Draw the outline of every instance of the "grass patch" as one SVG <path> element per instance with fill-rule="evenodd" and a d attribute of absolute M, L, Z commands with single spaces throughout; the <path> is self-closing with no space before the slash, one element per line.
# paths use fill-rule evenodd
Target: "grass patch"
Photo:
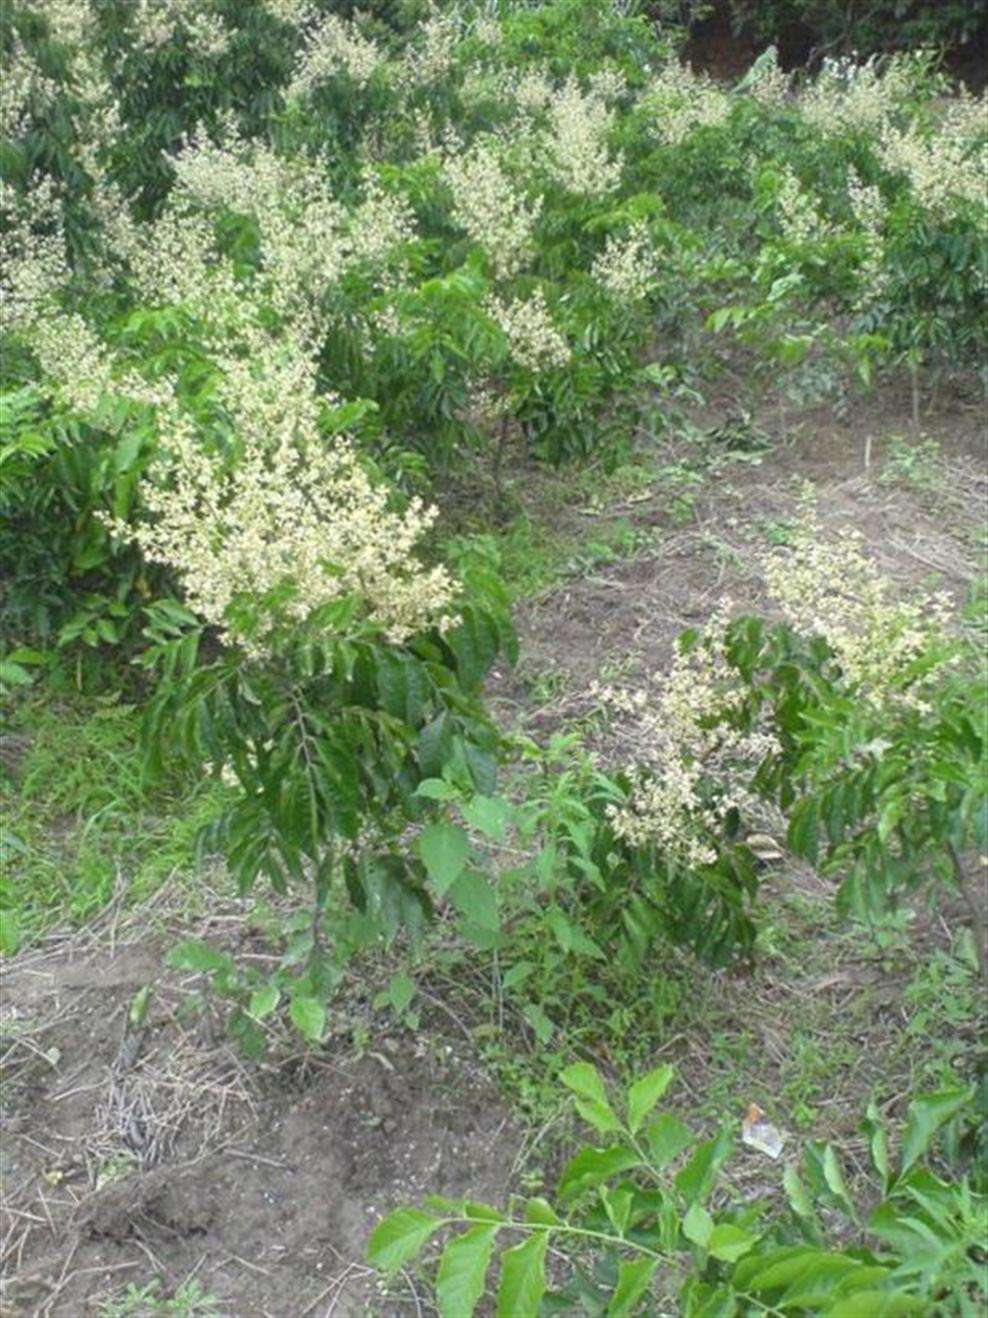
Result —
<path fill-rule="evenodd" d="M 4 732 L 2 873 L 0 901 L 5 913 L 5 944 L 8 951 L 61 921 L 81 922 L 93 916 L 124 884 L 128 901 L 142 901 L 170 876 L 193 863 L 196 834 L 221 810 L 227 790 L 212 778 L 191 781 L 174 771 L 157 782 L 148 782 L 143 772 L 137 709 L 112 697 L 64 700 L 53 706 L 28 697 L 12 709 Z"/>

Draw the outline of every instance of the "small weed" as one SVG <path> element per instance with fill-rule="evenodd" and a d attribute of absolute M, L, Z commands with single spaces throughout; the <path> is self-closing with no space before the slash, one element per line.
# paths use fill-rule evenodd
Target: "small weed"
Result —
<path fill-rule="evenodd" d="M 216 1306 L 218 1302 L 215 1297 L 206 1293 L 195 1279 L 188 1280 L 170 1296 L 162 1295 L 162 1281 L 156 1278 L 142 1286 L 131 1284 L 120 1298 L 105 1302 L 99 1309 L 99 1318 L 219 1318 L 220 1311 Z"/>
<path fill-rule="evenodd" d="M 884 486 L 903 485 L 922 495 L 933 495 L 941 489 L 943 482 L 943 458 L 940 446 L 935 439 L 925 438 L 913 443 L 899 436 L 891 436 L 886 442 L 879 482 Z"/>
<path fill-rule="evenodd" d="M 757 524 L 758 528 L 768 543 L 774 546 L 788 546 L 792 544 L 796 523 L 792 518 L 781 518 L 779 519 L 761 519 Z"/>

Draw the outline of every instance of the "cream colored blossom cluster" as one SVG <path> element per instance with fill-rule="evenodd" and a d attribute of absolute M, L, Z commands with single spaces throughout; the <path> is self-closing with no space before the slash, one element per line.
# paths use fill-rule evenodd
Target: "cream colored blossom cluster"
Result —
<path fill-rule="evenodd" d="M 192 249 L 196 223 L 202 226 L 203 235 L 212 232 L 212 219 L 187 203 L 250 215 L 257 224 L 262 265 L 261 280 L 275 309 L 311 342 L 324 328 L 323 299 L 349 266 L 356 263 L 383 263 L 414 235 L 413 213 L 403 198 L 386 193 L 371 170 L 363 174 L 363 201 L 348 210 L 336 199 L 326 174 L 305 160 L 281 157 L 264 143 L 243 141 L 230 133 L 219 146 L 201 139 L 188 142 L 173 160 L 178 182 L 174 202 L 154 227 L 173 223 L 190 239 L 186 267 L 209 286 L 209 267 L 216 263 L 205 250 L 199 260 Z M 147 236 L 153 248 L 161 247 L 156 232 Z"/>
<path fill-rule="evenodd" d="M 68 276 L 61 198 L 54 180 L 39 175 L 34 177 L 23 194 L 4 184 L 1 196 L 5 223 L 0 238 L 0 298 L 2 302 L 4 328 L 11 330 L 29 326 L 44 316 L 52 304 L 54 295 Z"/>
<path fill-rule="evenodd" d="M 773 44 L 757 59 L 742 83 L 743 90 L 756 101 L 771 109 L 777 109 L 786 104 L 790 95 L 790 76 L 779 66 L 777 49 Z"/>
<path fill-rule="evenodd" d="M 503 36 L 503 30 L 495 15 L 490 13 L 482 13 L 476 17 L 471 30 L 471 34 L 476 41 L 485 46 L 492 48 L 497 48 L 502 44 Z"/>
<path fill-rule="evenodd" d="M 626 236 L 619 238 L 609 234 L 603 251 L 596 259 L 591 270 L 592 278 L 617 299 L 624 301 L 642 301 L 653 291 L 658 279 L 658 259 L 644 222 L 638 222 L 632 226 Z"/>
<path fill-rule="evenodd" d="M 623 165 L 620 156 L 611 157 L 607 141 L 613 122 L 613 115 L 602 98 L 591 92 L 583 93 L 576 78 L 572 76 L 553 94 L 548 107 L 549 130 L 544 143 L 550 177 L 568 191 L 585 196 L 600 196 L 614 189 L 619 183 Z"/>
<path fill-rule="evenodd" d="M 155 407 L 167 405 L 174 396 L 171 382 L 154 384 L 147 381 L 135 371 L 122 367 L 113 353 L 78 314 L 66 314 L 52 304 L 30 327 L 27 339 L 44 373 L 45 388 L 74 410 L 91 416 L 107 398 L 125 398 L 129 401 Z"/>
<path fill-rule="evenodd" d="M 832 651 L 841 676 L 855 696 L 876 707 L 898 704 L 925 709 L 924 692 L 936 673 L 935 668 L 920 681 L 911 680 L 915 664 L 934 648 L 948 626 L 951 605 L 947 595 L 936 595 L 913 601 L 895 599 L 891 583 L 864 551 L 861 534 L 848 528 L 837 540 L 828 539 L 810 503 L 806 502 L 792 546 L 776 549 L 766 557 L 763 567 L 769 594 L 781 607 L 788 623 L 805 635 L 822 636 Z"/>
<path fill-rule="evenodd" d="M 628 773 L 630 789 L 626 804 L 610 806 L 609 813 L 616 834 L 633 846 L 655 846 L 685 867 L 703 866 L 716 861 L 715 839 L 722 834 L 728 814 L 733 810 L 747 815 L 760 807 L 750 783 L 759 763 L 780 748 L 774 736 L 762 727 L 742 731 L 731 723 L 744 700 L 743 684 L 725 655 L 725 633 L 731 605 L 725 604 L 707 623 L 691 649 L 678 651 L 669 674 L 653 674 L 652 687 L 631 693 L 596 687 L 595 694 L 620 723 L 623 744 L 630 747 L 634 758 Z"/>
<path fill-rule="evenodd" d="M 448 74 L 453 65 L 457 45 L 460 38 L 460 17 L 454 10 L 446 13 L 434 12 L 418 25 L 414 39 L 407 48 L 395 75 L 400 85 L 408 87 L 428 86 L 437 83 Z"/>
<path fill-rule="evenodd" d="M 822 215 L 790 166 L 785 164 L 781 171 L 781 180 L 776 199 L 777 218 L 783 234 L 791 242 L 798 245 L 812 244 L 829 235 L 833 228 Z"/>
<path fill-rule="evenodd" d="M 932 131 L 922 131 L 914 122 L 906 126 L 885 125 L 879 139 L 879 156 L 886 169 L 906 176 L 920 204 L 935 214 L 946 214 L 958 200 L 984 207 L 988 201 L 988 142 L 984 139 L 988 125 L 988 99 L 967 96 L 958 99 L 948 106 Z"/>
<path fill-rule="evenodd" d="M 511 81 L 511 94 L 517 107 L 522 111 L 530 115 L 539 114 L 547 109 L 552 102 L 555 91 L 554 85 L 548 72 L 539 66 L 527 69 Z"/>
<path fill-rule="evenodd" d="M 853 167 L 848 172 L 848 193 L 853 213 L 863 240 L 863 254 L 857 270 L 859 291 L 856 300 L 856 309 L 860 309 L 876 301 L 885 289 L 888 277 L 884 266 L 885 250 L 885 230 L 886 207 L 878 188 L 872 185 L 865 185 Z"/>
<path fill-rule="evenodd" d="M 299 27 L 314 19 L 316 13 L 311 0 L 262 0 L 263 5 L 267 12 L 277 19 L 292 26 Z"/>
<path fill-rule="evenodd" d="M 151 51 L 159 49 L 173 39 L 175 33 L 183 33 L 194 53 L 208 57 L 215 57 L 225 52 L 233 34 L 208 0 L 137 0 L 130 8 L 131 29 L 134 41 L 140 48 Z"/>
<path fill-rule="evenodd" d="M 374 42 L 363 36 L 354 22 L 330 13 L 323 16 L 310 32 L 300 53 L 286 93 L 289 100 L 303 97 L 328 80 L 344 72 L 357 87 L 364 87 L 384 59 L 384 54 Z"/>
<path fill-rule="evenodd" d="M 591 74 L 588 80 L 588 89 L 592 97 L 607 102 L 613 102 L 625 95 L 628 89 L 627 79 L 619 69 L 612 67 L 604 67 Z"/>
<path fill-rule="evenodd" d="M 671 60 L 651 82 L 642 98 L 641 104 L 652 116 L 655 134 L 660 142 L 672 146 L 679 145 L 700 127 L 721 124 L 728 116 L 731 106 L 730 95 L 706 75 L 695 73 L 686 65 Z"/>
<path fill-rule="evenodd" d="M 303 621 L 324 603 L 359 595 L 366 615 L 396 644 L 427 626 L 449 627 L 456 587 L 444 567 L 424 568 L 415 556 L 416 546 L 435 518 L 435 511 L 414 500 L 403 513 L 390 509 L 387 491 L 370 480 L 346 439 L 325 437 L 319 423 L 322 402 L 315 392 L 316 365 L 293 342 L 267 342 L 260 333 L 248 334 L 247 355 L 228 358 L 217 392 L 233 430 L 229 451 L 209 447 L 192 418 L 174 407 L 162 410 L 159 460 L 141 486 L 149 519 L 136 526 L 114 524 L 116 534 L 134 540 L 148 559 L 169 565 L 178 574 L 188 605 L 232 642 L 263 653 L 265 639 L 279 623 Z M 242 630 L 231 607 L 241 599 L 250 602 L 251 625 Z M 280 590 L 288 595 L 266 615 L 264 603 Z"/>
<path fill-rule="evenodd" d="M 43 72 L 15 35 L 6 45 L 0 65 L 0 136 L 12 141 L 23 134 L 34 109 L 39 109 L 51 103 L 59 93 L 58 84 Z"/>
<path fill-rule="evenodd" d="M 528 297 L 506 302 L 492 296 L 484 306 L 506 337 L 511 358 L 525 369 L 534 372 L 565 366 L 571 356 L 571 350 L 564 336 L 555 325 L 540 288 Z"/>
<path fill-rule="evenodd" d="M 530 205 L 511 181 L 500 160 L 497 144 L 480 140 L 464 153 L 447 157 L 441 174 L 453 196 L 452 219 L 489 257 L 494 274 L 499 279 L 511 278 L 526 263 L 532 251 L 532 237 L 541 207 L 541 199 Z"/>
<path fill-rule="evenodd" d="M 78 137 L 80 129 L 79 113 L 85 114 L 86 108 L 113 98 L 93 42 L 94 16 L 89 0 L 32 0 L 30 9 L 45 22 L 50 38 L 61 46 L 67 67 L 66 81 L 73 89 L 73 137 Z M 5 39 L 0 66 L 0 136 L 14 140 L 23 134 L 34 111 L 43 111 L 65 88 L 45 73 L 14 30 Z"/>
<path fill-rule="evenodd" d="M 883 70 L 874 56 L 862 64 L 849 57 L 824 60 L 820 72 L 800 96 L 799 105 L 803 118 L 821 133 L 831 135 L 848 131 L 876 133 L 896 115 L 909 92 L 910 82 L 907 62 L 901 57 L 894 57 Z"/>

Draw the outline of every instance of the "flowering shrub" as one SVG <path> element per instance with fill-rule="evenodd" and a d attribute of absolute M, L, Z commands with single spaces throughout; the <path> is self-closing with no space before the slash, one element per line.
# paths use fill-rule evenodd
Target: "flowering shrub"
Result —
<path fill-rule="evenodd" d="M 758 837 L 765 832 L 785 834 L 791 851 L 839 879 L 838 904 L 860 918 L 871 920 L 926 884 L 955 891 L 969 907 L 979 955 L 985 956 L 986 927 L 962 855 L 988 841 L 988 779 L 979 712 L 985 701 L 984 677 L 969 649 L 949 632 L 945 600 L 934 596 L 900 601 L 852 534 L 828 542 L 809 507 L 790 547 L 771 552 L 764 565 L 770 600 L 784 619 L 772 625 L 753 617 L 731 617 L 728 605 L 701 630 L 682 634 L 671 671 L 637 692 L 598 688 L 595 694 L 623 752 L 620 767 L 603 751 L 582 775 L 580 813 L 549 822 L 548 840 L 570 882 L 571 915 L 597 947 L 610 947 L 619 965 L 642 967 L 657 940 L 671 940 L 716 965 L 751 953 L 757 933 Z"/>

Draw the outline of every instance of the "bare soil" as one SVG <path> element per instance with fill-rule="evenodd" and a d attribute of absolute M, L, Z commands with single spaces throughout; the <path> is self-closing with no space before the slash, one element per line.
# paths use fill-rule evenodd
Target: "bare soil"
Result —
<path fill-rule="evenodd" d="M 53 939 L 50 948 L 14 963 L 3 980 L 2 1015 L 6 1037 L 3 1124 L 4 1314 L 91 1315 L 129 1282 L 163 1277 L 162 1300 L 192 1277 L 215 1301 L 213 1312 L 235 1315 L 365 1314 L 379 1302 L 385 1312 L 414 1312 L 414 1280 L 401 1280 L 392 1299 L 379 1297 L 363 1260 L 368 1232 L 382 1212 L 397 1203 L 418 1202 L 425 1194 L 499 1193 L 518 1142 L 493 1091 L 458 1042 L 379 1031 L 360 1056 L 349 1041 L 312 1059 L 283 1059 L 277 1067 L 249 1065 L 182 1012 L 195 993 L 195 981 L 161 969 L 164 946 L 139 940 L 132 924 L 114 948 L 101 939 Z M 149 1015 L 139 1030 L 127 1026 L 135 993 L 154 983 Z"/>
<path fill-rule="evenodd" d="M 363 1262 L 367 1234 L 377 1214 L 431 1192 L 503 1199 L 513 1189 L 521 1138 L 478 1059 L 479 1053 L 447 1004 L 415 1034 L 387 1027 L 372 1015 L 361 1047 L 343 1030 L 317 1057 L 283 1056 L 276 1066 L 244 1062 L 191 1008 L 199 987 L 194 978 L 161 968 L 169 922 L 112 911 L 84 934 L 56 934 L 8 963 L 2 982 L 3 1061 L 2 1238 L 3 1314 L 97 1315 L 129 1285 L 160 1276 L 162 1299 L 193 1279 L 215 1299 L 215 1313 L 276 1318 L 431 1312 L 407 1273 L 385 1294 Z M 774 409 L 755 419 L 774 442 L 759 462 L 726 460 L 705 482 L 686 525 L 671 520 L 669 488 L 660 481 L 632 506 L 603 509 L 598 517 L 627 516 L 649 536 L 642 552 L 555 587 L 518 611 L 523 653 L 518 669 L 491 682 L 491 698 L 505 720 L 539 733 L 563 725 L 586 704 L 586 687 L 610 663 L 633 675 L 662 667 L 681 628 L 702 621 L 724 596 L 754 610 L 763 596 L 757 562 L 773 526 L 792 516 L 802 482 L 813 480 L 827 529 L 855 526 L 902 589 L 932 578 L 961 601 L 974 575 L 977 537 L 986 513 L 985 412 L 977 398 L 945 397 L 924 428 L 943 454 L 933 483 L 888 479 L 888 436 L 909 434 L 909 397 L 890 389 L 836 420 L 824 408 L 791 415 L 777 427 Z M 825 1035 L 826 1012 L 854 1012 L 862 1044 L 836 1105 L 833 1128 L 853 1138 L 859 1096 L 880 1079 L 903 985 L 869 965 L 836 963 L 832 969 L 743 980 L 709 975 L 653 1054 L 676 1061 L 697 1104 L 748 1051 L 751 1075 L 770 1090 L 781 1084 L 801 1022 Z M 190 932 L 243 951 L 245 910 L 232 901 Z M 714 998 L 721 1005 L 723 1036 L 705 1044 L 692 1031 L 689 1014 Z M 729 419 L 734 401 L 727 396 L 693 420 L 710 429 Z M 148 1015 L 138 1027 L 129 1022 L 135 995 L 153 983 Z M 562 675 L 561 691 L 536 699 L 535 684 L 548 671 Z M 931 947 L 946 936 L 943 918 L 919 931 Z M 810 897 L 818 880 L 798 873 L 785 881 Z M 573 508 L 563 514 L 571 526 L 594 528 L 590 515 Z M 972 1046 L 959 1026 L 957 1048 Z M 753 1185 L 765 1173 L 752 1163 Z"/>

